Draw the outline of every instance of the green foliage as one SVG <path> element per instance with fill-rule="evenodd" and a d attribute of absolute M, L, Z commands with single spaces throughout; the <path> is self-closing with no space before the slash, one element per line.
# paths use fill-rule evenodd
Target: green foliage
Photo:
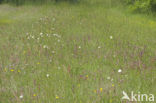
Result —
<path fill-rule="evenodd" d="M 39 4 L 53 2 L 58 2 L 63 1 L 72 2 L 76 2 L 79 0 L 0 0 L 0 3 L 7 3 L 16 4 L 17 6 L 20 5 L 28 3 L 32 3 Z"/>
<path fill-rule="evenodd" d="M 74 3 L 79 2 L 85 3 L 86 1 L 89 4 L 100 4 L 105 5 L 103 4 L 108 4 L 108 3 L 112 5 L 110 6 L 115 6 L 117 5 L 124 4 L 129 7 L 129 10 L 133 12 L 140 12 L 144 13 L 156 11 L 156 0 L 0 0 L 0 3 L 9 3 L 14 4 L 18 6 L 18 5 L 29 4 L 34 4 L 53 3 L 62 2 L 62 1 Z"/>
<path fill-rule="evenodd" d="M 129 7 L 131 11 L 140 12 L 146 12 L 155 11 L 156 9 L 156 0 L 123 0 L 125 4 L 129 5 Z"/>

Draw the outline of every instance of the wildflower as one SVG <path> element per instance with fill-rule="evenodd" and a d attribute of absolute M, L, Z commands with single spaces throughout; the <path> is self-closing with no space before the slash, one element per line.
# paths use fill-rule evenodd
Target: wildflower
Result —
<path fill-rule="evenodd" d="M 59 96 L 56 96 L 56 99 L 59 99 Z"/>
<path fill-rule="evenodd" d="M 60 42 L 59 38 L 58 41 L 59 42 Z"/>
<path fill-rule="evenodd" d="M 110 99 L 110 103 L 112 103 L 112 99 Z"/>
<path fill-rule="evenodd" d="M 7 68 L 4 68 L 4 71 L 7 72 Z"/>
<path fill-rule="evenodd" d="M 27 53 L 25 52 L 27 51 L 23 51 L 23 54 Z"/>
<path fill-rule="evenodd" d="M 14 69 L 9 70 L 12 72 L 14 72 Z"/>
<path fill-rule="evenodd" d="M 46 48 L 46 45 L 44 45 L 43 48 Z"/>
<path fill-rule="evenodd" d="M 111 77 L 107 77 L 108 81 L 110 78 Z"/>
<path fill-rule="evenodd" d="M 81 49 L 81 46 L 80 46 L 77 48 Z"/>
<path fill-rule="evenodd" d="M 86 78 L 88 78 L 88 75 L 86 75 Z"/>
<path fill-rule="evenodd" d="M 94 90 L 94 93 L 96 93 L 96 90 Z"/>
<path fill-rule="evenodd" d="M 99 49 L 102 47 L 98 46 L 98 50 Z"/>
<path fill-rule="evenodd" d="M 113 36 L 110 36 L 110 39 L 113 39 Z"/>
<path fill-rule="evenodd" d="M 59 34 L 53 34 L 53 36 L 57 36 Z"/>
<path fill-rule="evenodd" d="M 43 37 L 43 33 L 41 31 L 40 36 Z"/>
<path fill-rule="evenodd" d="M 41 17 L 40 20 L 43 20 Z"/>
<path fill-rule="evenodd" d="M 80 84 L 78 84 L 78 87 L 80 87 Z"/>
<path fill-rule="evenodd" d="M 61 69 L 59 66 L 58 69 Z"/>
<path fill-rule="evenodd" d="M 40 63 L 41 62 L 37 62 L 38 66 Z"/>
<path fill-rule="evenodd" d="M 34 38 L 34 36 L 30 36 L 32 37 L 33 40 Z"/>
<path fill-rule="evenodd" d="M 45 76 L 49 77 L 49 74 L 48 74 Z"/>
<path fill-rule="evenodd" d="M 43 34 L 41 31 L 40 35 L 44 35 Z"/>
<path fill-rule="evenodd" d="M 53 55 L 55 52 L 56 51 L 52 51 Z"/>
<path fill-rule="evenodd" d="M 44 45 L 43 48 L 47 48 L 48 50 L 48 46 L 46 45 Z"/>
<path fill-rule="evenodd" d="M 153 25 L 154 25 L 154 21 L 151 21 L 150 24 Z"/>
<path fill-rule="evenodd" d="M 19 73 L 22 71 L 18 70 L 18 74 Z"/>
<path fill-rule="evenodd" d="M 114 84 L 112 84 L 112 87 L 114 87 Z"/>
<path fill-rule="evenodd" d="M 55 21 L 55 18 L 53 18 L 53 21 Z"/>
<path fill-rule="evenodd" d="M 21 100 L 23 97 L 22 93 L 19 97 Z"/>
<path fill-rule="evenodd" d="M 35 97 L 38 95 L 34 94 L 32 95 Z"/>
<path fill-rule="evenodd" d="M 117 71 L 120 73 L 123 71 L 120 69 Z"/>
<path fill-rule="evenodd" d="M 102 92 L 103 88 L 100 88 L 100 92 Z"/>
<path fill-rule="evenodd" d="M 114 59 L 116 56 L 117 55 L 113 55 Z"/>
<path fill-rule="evenodd" d="M 53 36 L 57 36 L 55 37 L 61 38 L 61 36 L 57 34 L 53 34 Z"/>
<path fill-rule="evenodd" d="M 113 78 L 110 80 L 113 81 Z"/>

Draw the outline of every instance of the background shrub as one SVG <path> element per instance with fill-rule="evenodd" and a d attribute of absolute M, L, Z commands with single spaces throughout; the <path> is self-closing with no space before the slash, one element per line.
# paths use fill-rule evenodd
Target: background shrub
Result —
<path fill-rule="evenodd" d="M 156 11 L 156 0 L 123 0 L 123 4 L 124 3 L 129 6 L 129 7 L 131 11 L 140 12 L 145 12 Z"/>

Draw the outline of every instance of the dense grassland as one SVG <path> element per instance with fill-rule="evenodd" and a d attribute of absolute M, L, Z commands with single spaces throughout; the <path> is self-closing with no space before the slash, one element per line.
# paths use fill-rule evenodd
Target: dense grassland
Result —
<path fill-rule="evenodd" d="M 116 8 L 112 8 L 109 1 L 88 4 L 86 3 L 72 4 L 66 3 L 62 3 L 46 5 L 25 5 L 17 7 L 4 4 L 0 6 L 0 103 L 129 103 L 131 102 L 121 101 L 122 91 L 126 91 L 129 95 L 130 91 L 156 95 L 156 48 L 156 21 L 151 16 L 139 15 L 131 15 L 122 10 Z"/>

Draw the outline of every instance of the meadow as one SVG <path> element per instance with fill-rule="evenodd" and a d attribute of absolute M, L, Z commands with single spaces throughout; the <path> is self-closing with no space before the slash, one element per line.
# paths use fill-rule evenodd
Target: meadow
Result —
<path fill-rule="evenodd" d="M 111 4 L 109 0 L 99 1 L 101 2 L 94 2 L 88 3 L 86 2 L 75 4 L 64 2 L 39 5 L 25 5 L 17 6 L 6 4 L 1 4 L 0 7 L 0 103 L 155 103 L 150 101 L 133 102 L 121 100 L 123 91 L 127 92 L 130 96 L 131 91 L 142 94 L 152 94 L 156 95 L 156 36 L 156 20 L 152 15 L 140 14 L 131 14 L 121 7 L 117 7 Z"/>

